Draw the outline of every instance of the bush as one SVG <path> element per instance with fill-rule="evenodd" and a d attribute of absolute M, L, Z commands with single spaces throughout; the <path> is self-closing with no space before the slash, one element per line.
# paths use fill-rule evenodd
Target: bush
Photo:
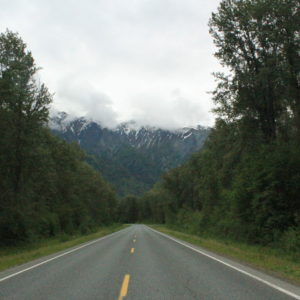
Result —
<path fill-rule="evenodd" d="M 300 227 L 296 228 L 297 227 L 291 227 L 286 231 L 284 232 L 280 240 L 280 247 L 281 247 L 289 253 L 293 254 L 294 253 L 298 254 L 299 256 L 300 244 Z"/>

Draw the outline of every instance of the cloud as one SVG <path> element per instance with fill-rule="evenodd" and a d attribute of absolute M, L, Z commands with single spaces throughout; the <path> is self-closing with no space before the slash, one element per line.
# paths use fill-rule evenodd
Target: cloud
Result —
<path fill-rule="evenodd" d="M 109 97 L 105 94 L 99 91 L 93 86 L 86 82 L 77 81 L 73 79 L 73 81 L 67 80 L 63 81 L 59 87 L 58 92 L 56 96 L 56 107 L 59 107 L 59 110 L 66 111 L 72 115 L 79 117 L 84 116 L 88 118 L 98 122 L 105 127 L 111 128 L 115 127 L 118 123 L 117 118 L 117 114 L 114 110 L 112 105 L 113 103 Z"/>
<path fill-rule="evenodd" d="M 207 22 L 212 11 L 215 10 L 220 0 L 201 1 L 197 0 L 133 0 L 129 2 L 121 0 L 88 0 L 84 1 L 36 0 L 27 1 L 21 0 L 0 0 L 0 28 L 18 31 L 32 52 L 38 66 L 42 66 L 41 79 L 55 95 L 54 106 L 58 109 L 62 108 L 66 111 L 89 115 L 97 119 L 103 118 L 103 123 L 112 124 L 117 121 L 138 117 L 142 123 L 155 122 L 164 126 L 174 126 L 194 123 L 198 120 L 202 125 L 211 125 L 214 119 L 210 113 L 212 102 L 207 92 L 213 89 L 215 84 L 211 73 L 221 69 L 213 56 L 214 46 L 208 32 Z M 181 94 L 176 96 L 170 94 L 177 88 L 181 90 Z"/>
<path fill-rule="evenodd" d="M 207 108 L 204 108 L 201 101 L 188 99 L 187 97 L 182 95 L 182 91 L 179 89 L 175 89 L 170 93 L 169 97 L 162 99 L 153 96 L 153 98 L 148 95 L 140 95 L 139 97 L 132 100 L 132 106 L 136 109 L 132 112 L 131 119 L 136 121 L 139 125 L 148 125 L 168 129 L 176 129 L 180 128 L 206 124 L 211 124 L 212 122 L 207 113 Z"/>

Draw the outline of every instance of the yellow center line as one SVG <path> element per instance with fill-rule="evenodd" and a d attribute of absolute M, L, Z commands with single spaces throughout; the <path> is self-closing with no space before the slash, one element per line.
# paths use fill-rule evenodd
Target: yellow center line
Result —
<path fill-rule="evenodd" d="M 135 250 L 134 248 L 131 248 L 131 253 L 133 254 Z"/>
<path fill-rule="evenodd" d="M 128 289 L 130 277 L 129 273 L 128 275 L 127 273 L 124 277 L 118 300 L 122 300 L 125 296 L 126 297 Z"/>

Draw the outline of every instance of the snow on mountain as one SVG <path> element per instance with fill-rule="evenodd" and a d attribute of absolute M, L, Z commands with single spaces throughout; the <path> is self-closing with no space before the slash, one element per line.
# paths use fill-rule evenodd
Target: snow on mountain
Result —
<path fill-rule="evenodd" d="M 200 126 L 193 128 L 182 128 L 174 130 L 169 130 L 148 126 L 139 126 L 133 121 L 125 122 L 112 129 L 103 127 L 100 123 L 83 117 L 79 118 L 73 118 L 65 113 L 59 113 L 51 116 L 49 126 L 54 134 L 69 142 L 77 142 L 90 156 L 91 163 L 95 168 L 99 169 L 106 179 L 115 185 L 120 195 L 141 193 L 148 189 L 158 180 L 162 173 L 181 164 L 193 153 L 201 149 L 211 129 Z"/>
<path fill-rule="evenodd" d="M 203 137 L 203 133 L 208 131 L 209 129 L 205 127 L 199 126 L 192 128 L 193 127 L 188 127 L 171 130 L 167 130 L 150 126 L 140 126 L 134 121 L 123 122 L 113 129 L 103 127 L 100 123 L 84 117 L 77 118 L 69 116 L 66 112 L 60 112 L 51 116 L 49 123 L 49 127 L 54 131 L 60 132 L 62 134 L 73 135 L 73 140 L 77 140 L 79 143 L 81 135 L 85 135 L 85 133 L 91 126 L 94 130 L 103 131 L 110 132 L 112 136 L 118 137 L 122 141 L 136 148 L 145 147 L 149 147 L 152 145 L 170 140 L 184 140 L 194 138 L 197 142 L 199 134 Z M 201 138 L 200 145 L 205 141 Z"/>

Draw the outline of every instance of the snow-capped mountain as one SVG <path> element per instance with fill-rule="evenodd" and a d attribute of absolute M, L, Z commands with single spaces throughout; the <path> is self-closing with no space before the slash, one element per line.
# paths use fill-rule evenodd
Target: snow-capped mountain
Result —
<path fill-rule="evenodd" d="M 103 127 L 100 123 L 84 118 L 72 118 L 67 114 L 62 112 L 51 117 L 49 126 L 55 134 L 70 142 L 76 142 L 90 155 L 89 162 L 101 171 L 104 176 L 116 186 L 120 194 L 132 193 L 137 194 L 148 188 L 157 181 L 163 172 L 175 167 L 182 163 L 194 152 L 199 150 L 202 146 L 209 132 L 209 128 L 198 126 L 195 128 L 184 128 L 176 130 L 168 130 L 147 126 L 140 127 L 133 121 L 123 123 L 112 129 Z"/>

